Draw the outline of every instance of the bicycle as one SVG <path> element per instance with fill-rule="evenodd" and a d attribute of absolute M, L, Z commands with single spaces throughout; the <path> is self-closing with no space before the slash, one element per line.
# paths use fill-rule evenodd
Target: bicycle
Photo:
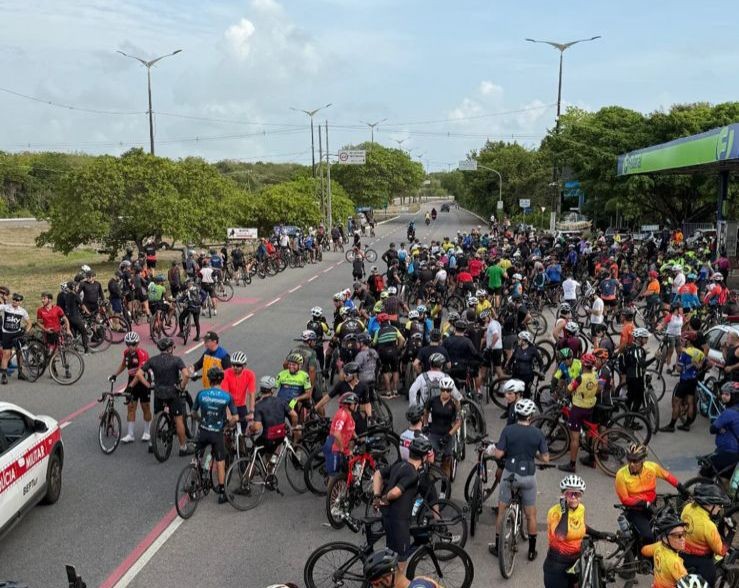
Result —
<path fill-rule="evenodd" d="M 185 466 L 178 477 L 175 495 L 175 504 L 178 515 L 184 519 L 189 519 L 194 513 L 201 499 L 208 495 L 214 487 L 213 480 L 213 472 L 215 468 L 215 460 L 211 449 L 207 459 L 203 459 L 205 450 L 197 451 L 189 465 Z"/>
<path fill-rule="evenodd" d="M 163 308 L 164 301 L 162 305 L 158 306 L 157 310 L 152 314 L 149 320 L 149 328 L 151 340 L 156 343 L 165 336 L 170 337 L 174 336 L 178 326 L 177 321 L 177 314 L 175 305 L 169 303 Z"/>
<path fill-rule="evenodd" d="M 170 411 L 170 400 L 163 400 L 164 407 L 162 411 L 156 413 L 153 420 L 154 430 L 151 436 L 153 452 L 157 460 L 161 463 L 167 461 L 170 457 L 176 432 L 175 418 Z M 187 438 L 192 438 L 194 432 L 192 412 L 193 399 L 188 391 L 184 390 L 178 390 L 178 397 L 182 401 L 184 426 Z"/>
<path fill-rule="evenodd" d="M 361 255 L 367 262 L 372 263 L 376 261 L 378 256 L 376 251 L 367 245 L 361 250 Z M 357 247 L 351 249 L 346 251 L 345 256 L 345 260 L 350 263 L 353 262 L 356 255 L 359 250 Z"/>
<path fill-rule="evenodd" d="M 117 448 L 120 442 L 122 429 L 120 416 L 115 407 L 115 403 L 116 399 L 121 397 L 125 398 L 126 405 L 130 400 L 132 396 L 127 391 L 113 392 L 114 383 L 110 382 L 110 391 L 102 393 L 97 402 L 105 403 L 104 408 L 99 417 L 98 438 L 100 449 L 107 455 L 112 454 Z"/>
<path fill-rule="evenodd" d="M 285 473 L 289 484 L 297 494 L 304 494 L 307 490 L 304 474 L 304 466 L 307 460 L 307 452 L 301 445 L 291 442 L 289 432 L 266 463 L 263 455 L 264 447 L 260 445 L 254 445 L 250 448 L 250 454 L 236 460 L 228 469 L 225 480 L 224 492 L 229 503 L 238 510 L 243 511 L 251 510 L 260 504 L 266 489 L 281 495 L 279 487 L 277 473 L 284 462 Z"/>
<path fill-rule="evenodd" d="M 491 496 L 499 484 L 501 477 L 498 472 L 503 473 L 499 467 L 492 476 L 489 470 L 493 463 L 497 463 L 493 455 L 496 444 L 485 437 L 476 447 L 477 458 L 476 462 L 469 474 L 465 483 L 464 496 L 469 507 L 470 517 L 470 535 L 474 537 L 478 519 L 482 511 L 484 502 Z"/>
<path fill-rule="evenodd" d="M 220 279 L 216 279 L 214 283 L 214 295 L 217 300 L 224 302 L 228 302 L 233 298 L 234 294 L 234 289 L 232 285 L 226 281 Z"/>
<path fill-rule="evenodd" d="M 608 584 L 615 582 L 617 574 L 624 578 L 632 578 L 637 573 L 646 575 L 651 574 L 651 566 L 648 561 L 634 558 L 633 553 L 635 538 L 631 529 L 625 533 L 620 531 L 604 540 L 617 544 L 616 550 L 609 554 L 604 555 L 597 553 L 595 546 L 597 540 L 590 536 L 586 535 L 583 540 L 581 553 L 577 562 L 573 568 L 579 579 L 579 588 L 604 588 Z M 627 586 L 633 585 L 627 582 Z"/>
<path fill-rule="evenodd" d="M 512 472 L 505 480 L 512 484 L 512 495 L 511 501 L 506 508 L 501 525 L 498 547 L 498 559 L 500 572 L 504 578 L 509 579 L 513 573 L 515 565 L 515 557 L 518 550 L 518 540 L 528 540 L 528 534 L 522 503 L 520 489 L 513 485 L 515 476 Z M 537 464 L 537 469 L 546 469 L 556 467 L 552 464 Z"/>

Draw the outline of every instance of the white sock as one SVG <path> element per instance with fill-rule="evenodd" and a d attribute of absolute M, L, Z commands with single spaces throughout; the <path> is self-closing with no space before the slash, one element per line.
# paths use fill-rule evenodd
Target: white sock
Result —
<path fill-rule="evenodd" d="M 134 436 L 134 430 L 135 422 L 129 422 L 127 423 L 128 427 L 128 435 L 132 437 Z"/>

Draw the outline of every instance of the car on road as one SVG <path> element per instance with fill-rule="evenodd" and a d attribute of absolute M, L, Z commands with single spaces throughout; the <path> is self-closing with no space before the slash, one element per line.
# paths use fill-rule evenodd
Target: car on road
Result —
<path fill-rule="evenodd" d="M 38 503 L 53 504 L 58 500 L 61 493 L 64 451 L 61 435 L 61 428 L 56 420 L 48 416 L 35 415 L 17 405 L 6 402 L 0 402 L 0 537 L 7 533 L 20 519 Z"/>
<path fill-rule="evenodd" d="M 450 205 L 449 203 L 445 203 L 441 205 L 440 211 L 443 212 L 450 212 Z"/>
<path fill-rule="evenodd" d="M 723 354 L 723 347 L 726 341 L 727 335 L 730 330 L 739 332 L 739 328 L 726 325 L 716 325 L 708 330 L 706 334 L 706 341 L 709 347 L 708 359 L 712 365 L 723 366 L 725 362 Z"/>

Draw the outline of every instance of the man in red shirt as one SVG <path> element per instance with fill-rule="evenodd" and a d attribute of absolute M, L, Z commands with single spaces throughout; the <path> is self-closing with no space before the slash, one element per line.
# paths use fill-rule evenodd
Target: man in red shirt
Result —
<path fill-rule="evenodd" d="M 457 288 L 461 288 L 461 295 L 467 295 L 471 296 L 474 290 L 473 277 L 468 268 L 465 266 L 458 271 L 456 278 Z"/>
<path fill-rule="evenodd" d="M 480 257 L 480 253 L 475 253 L 474 258 L 470 259 L 468 264 L 469 268 L 469 272 L 475 280 L 479 277 L 482 271 L 484 265 Z"/>
<path fill-rule="evenodd" d="M 144 420 L 144 428 L 141 439 L 144 443 L 150 441 L 150 428 L 152 417 L 150 406 L 150 390 L 135 378 L 138 371 L 149 359 L 149 355 L 147 351 L 139 347 L 140 337 L 136 332 L 132 331 L 126 334 L 124 338 L 126 348 L 123 352 L 122 360 L 115 373 L 109 377 L 110 383 L 115 382 L 117 376 L 125 370 L 128 375 L 127 392 L 131 394 L 131 398 L 127 405 L 127 435 L 121 439 L 121 443 L 130 443 L 134 441 L 134 433 L 137 404 L 140 402 Z"/>
<path fill-rule="evenodd" d="M 355 436 L 355 425 L 354 414 L 357 409 L 359 400 L 357 396 L 354 392 L 346 392 L 339 398 L 339 408 L 332 419 L 330 427 L 330 438 L 334 439 L 331 449 L 332 464 L 327 464 L 327 470 L 339 473 L 341 464 L 351 455 L 351 443 Z"/>
<path fill-rule="evenodd" d="M 253 416 L 255 404 L 256 382 L 256 378 L 255 373 L 251 370 L 246 368 L 247 358 L 246 354 L 240 350 L 231 354 L 230 358 L 231 362 L 231 366 L 224 371 L 224 378 L 221 384 L 221 388 L 232 396 L 235 404 L 240 422 L 244 431 L 247 421 L 253 420 Z"/>
<path fill-rule="evenodd" d="M 51 293 L 45 292 L 41 295 L 42 306 L 37 309 L 37 321 L 41 326 L 46 335 L 46 341 L 50 344 L 56 343 L 63 324 L 67 333 L 71 335 L 69 328 L 69 323 L 63 311 L 60 307 L 53 303 L 53 297 Z"/>

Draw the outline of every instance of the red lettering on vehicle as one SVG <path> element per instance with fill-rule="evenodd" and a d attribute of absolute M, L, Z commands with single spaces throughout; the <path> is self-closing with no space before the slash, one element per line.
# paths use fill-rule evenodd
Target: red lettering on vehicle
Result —
<path fill-rule="evenodd" d="M 61 438 L 61 433 L 58 425 L 45 437 L 40 440 L 20 457 L 11 463 L 0 472 L 0 495 L 16 482 L 20 478 L 46 457 L 54 446 Z"/>

